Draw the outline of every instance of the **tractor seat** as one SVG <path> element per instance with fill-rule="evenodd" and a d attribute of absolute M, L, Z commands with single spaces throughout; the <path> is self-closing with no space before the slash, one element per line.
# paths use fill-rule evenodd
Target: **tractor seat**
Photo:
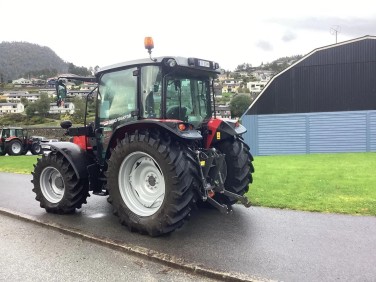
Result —
<path fill-rule="evenodd" d="M 182 107 L 180 110 L 180 117 L 179 114 L 179 106 L 173 106 L 169 108 L 166 113 L 166 118 L 171 119 L 175 119 L 185 121 L 187 121 L 187 115 L 186 117 L 187 109 L 186 107 Z"/>

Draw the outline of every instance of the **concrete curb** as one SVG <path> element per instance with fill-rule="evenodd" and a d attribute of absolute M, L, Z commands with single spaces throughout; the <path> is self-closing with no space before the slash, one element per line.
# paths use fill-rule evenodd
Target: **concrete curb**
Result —
<path fill-rule="evenodd" d="M 77 229 L 64 226 L 53 222 L 43 221 L 33 216 L 28 215 L 8 209 L 0 207 L 0 213 L 4 215 L 36 224 L 41 226 L 50 228 L 69 235 L 98 244 L 102 245 L 147 259 L 164 264 L 173 268 L 177 268 L 187 272 L 223 281 L 228 281 L 241 282 L 239 281 L 265 282 L 270 280 L 257 277 L 251 277 L 245 274 L 222 272 L 205 268 L 205 266 L 187 262 L 180 258 L 142 247 L 133 245 L 88 233 Z"/>

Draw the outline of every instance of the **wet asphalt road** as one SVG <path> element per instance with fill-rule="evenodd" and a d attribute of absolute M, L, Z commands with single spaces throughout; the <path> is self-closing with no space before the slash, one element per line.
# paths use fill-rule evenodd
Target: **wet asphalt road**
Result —
<path fill-rule="evenodd" d="M 80 211 L 72 215 L 60 215 L 47 214 L 36 201 L 32 190 L 31 175 L 0 173 L 0 207 L 12 210 L 35 217 L 42 221 L 53 222 L 121 242 L 146 248 L 179 257 L 186 261 L 202 265 L 210 269 L 235 273 L 241 273 L 260 278 L 282 281 L 376 281 L 376 218 L 355 216 L 301 212 L 255 207 L 248 209 L 241 206 L 235 206 L 233 215 L 225 216 L 214 210 L 202 210 L 193 213 L 191 219 L 179 230 L 166 237 L 153 238 L 129 232 L 126 228 L 120 225 L 105 197 L 92 196 Z"/>
<path fill-rule="evenodd" d="M 82 282 L 105 281 L 129 281 L 146 282 L 157 281 L 184 282 L 189 281 L 193 282 L 198 280 L 208 282 L 217 280 L 192 274 L 126 253 L 70 236 L 53 229 L 47 228 L 0 214 L 0 281 L 78 281 Z"/>

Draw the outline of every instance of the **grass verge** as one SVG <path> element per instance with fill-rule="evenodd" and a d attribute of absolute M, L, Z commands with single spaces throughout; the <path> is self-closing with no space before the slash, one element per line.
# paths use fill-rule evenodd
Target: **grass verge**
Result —
<path fill-rule="evenodd" d="M 25 174 L 29 174 L 34 170 L 33 165 L 37 163 L 37 158 L 41 158 L 41 156 L 36 156 L 32 155 L 30 156 L 0 156 L 0 172 L 8 172 Z"/>
<path fill-rule="evenodd" d="M 255 157 L 254 165 L 256 169 L 253 182 L 247 195 L 254 205 L 310 211 L 366 215 L 376 215 L 376 176 L 375 172 L 376 162 L 376 153 L 340 153 L 338 154 L 322 154 Z"/>

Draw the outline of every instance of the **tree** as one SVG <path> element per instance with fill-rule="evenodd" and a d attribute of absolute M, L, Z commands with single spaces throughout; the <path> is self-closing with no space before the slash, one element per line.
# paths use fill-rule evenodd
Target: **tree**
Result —
<path fill-rule="evenodd" d="M 85 112 L 85 105 L 84 100 L 78 97 L 74 97 L 73 99 L 73 103 L 75 107 L 74 115 L 73 118 L 74 122 L 78 123 L 82 123 L 84 122 Z"/>
<path fill-rule="evenodd" d="M 46 93 L 42 93 L 40 96 L 39 100 L 38 100 L 33 104 L 36 104 L 36 108 L 40 116 L 44 116 L 43 117 L 47 116 L 48 113 L 50 109 L 50 100 L 47 94 Z"/>
<path fill-rule="evenodd" d="M 235 96 L 234 96 L 230 103 L 231 116 L 234 117 L 239 117 L 247 110 L 250 105 L 252 101 L 251 96 L 248 94 L 239 94 Z"/>
<path fill-rule="evenodd" d="M 68 63 L 68 71 L 69 73 L 78 75 L 83 76 L 88 76 L 92 75 L 92 74 L 89 69 L 86 69 L 88 68 L 82 66 L 82 67 L 75 66 L 73 63 Z"/>
<path fill-rule="evenodd" d="M 30 118 L 37 114 L 36 103 L 38 102 L 33 102 L 35 103 L 30 103 L 30 105 L 28 105 L 28 106 L 25 110 L 26 114 L 28 117 L 29 118 Z"/>
<path fill-rule="evenodd" d="M 248 72 L 251 71 L 252 67 L 252 64 L 247 63 L 243 63 L 243 64 L 237 66 L 236 70 L 234 71 L 244 71 Z"/>
<path fill-rule="evenodd" d="M 247 83 L 251 81 L 251 78 L 249 77 L 243 77 L 242 82 L 246 87 Z"/>
<path fill-rule="evenodd" d="M 21 98 L 21 103 L 24 105 L 25 109 L 28 107 L 29 103 L 28 99 L 24 97 Z"/>
<path fill-rule="evenodd" d="M 236 72 L 234 73 L 233 74 L 233 78 L 236 79 L 241 79 L 241 77 L 240 73 Z"/>
<path fill-rule="evenodd" d="M 238 89 L 238 93 L 240 94 L 241 93 L 250 93 L 250 91 L 246 85 L 241 85 Z"/>
<path fill-rule="evenodd" d="M 49 111 L 50 107 L 50 100 L 47 94 L 46 93 L 42 93 L 39 99 L 33 103 L 29 103 L 26 109 L 26 114 L 28 117 L 32 117 L 33 116 L 38 115 L 41 117 L 46 117 Z"/>
<path fill-rule="evenodd" d="M 231 74 L 231 71 L 227 70 L 225 71 L 226 77 L 227 78 L 229 78 Z"/>

